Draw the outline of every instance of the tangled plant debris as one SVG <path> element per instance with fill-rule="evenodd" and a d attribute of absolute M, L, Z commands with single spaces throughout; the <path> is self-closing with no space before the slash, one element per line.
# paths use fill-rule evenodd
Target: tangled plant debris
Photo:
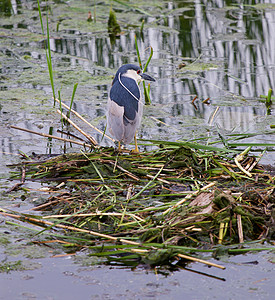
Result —
<path fill-rule="evenodd" d="M 245 244 L 252 241 L 261 243 L 267 240 L 274 240 L 274 209 L 275 195 L 274 170 L 268 172 L 262 167 L 255 164 L 256 159 L 246 153 L 236 154 L 237 151 L 200 145 L 180 142 L 151 141 L 160 146 L 155 150 L 138 154 L 118 153 L 112 148 L 98 148 L 89 153 L 80 153 L 66 154 L 44 160 L 32 159 L 21 164 L 19 169 L 24 171 L 26 179 L 51 182 L 48 192 L 51 196 L 44 202 L 39 204 L 35 209 L 43 211 L 43 217 L 24 215 L 9 215 L 38 225 L 45 226 L 49 229 L 63 228 L 71 238 L 74 231 L 79 237 L 79 231 L 85 237 L 81 243 L 75 243 L 78 249 L 89 246 L 93 250 L 92 255 L 105 256 L 110 261 L 118 261 L 128 264 L 147 263 L 152 265 L 163 264 L 176 257 L 187 258 L 183 256 L 199 251 L 210 251 L 217 256 L 221 253 L 217 249 L 225 248 L 227 253 L 252 250 Z M 249 177 L 242 169 L 249 170 Z M 235 162 L 238 157 L 241 168 Z M 110 246 L 111 241 L 117 243 Z M 2 214 L 9 214 L 2 210 Z M 101 241 L 101 246 L 96 245 Z"/>

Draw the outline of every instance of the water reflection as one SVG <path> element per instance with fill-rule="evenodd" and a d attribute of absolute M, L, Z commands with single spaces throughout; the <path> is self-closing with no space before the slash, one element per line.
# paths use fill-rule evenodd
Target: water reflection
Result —
<path fill-rule="evenodd" d="M 148 45 L 153 47 L 154 55 L 148 71 L 159 80 L 151 88 L 153 107 L 145 109 L 145 122 L 149 123 L 150 115 L 159 118 L 168 125 L 181 128 L 182 125 L 191 127 L 197 125 L 191 120 L 203 119 L 206 124 L 217 106 L 221 106 L 219 113 L 213 123 L 228 131 L 254 131 L 259 129 L 257 124 L 266 114 L 266 107 L 255 98 L 262 94 L 266 94 L 269 88 L 275 89 L 275 32 L 273 28 L 275 21 L 275 11 L 274 6 L 264 10 L 259 4 L 269 4 L 270 1 L 257 1 L 259 5 L 253 6 L 255 1 L 247 1 L 243 4 L 230 1 L 176 1 L 167 2 L 162 14 L 155 17 L 139 16 L 146 21 L 142 39 L 138 29 L 129 29 L 112 44 L 106 31 L 98 34 L 90 32 L 84 34 L 80 29 L 63 29 L 61 20 L 59 31 L 51 33 L 50 45 L 55 60 L 55 67 L 82 68 L 94 77 L 98 76 L 113 75 L 118 67 L 125 63 L 136 62 L 135 35 L 137 35 L 142 60 L 145 61 L 149 55 Z M 105 81 L 103 84 L 95 83 L 89 89 L 100 91 L 96 100 L 92 102 L 76 102 L 74 109 L 82 113 L 88 113 L 92 120 L 105 114 L 103 104 L 107 97 L 107 86 Z M 168 136 L 173 139 L 182 138 L 189 133 L 185 130 L 171 132 L 168 126 L 160 126 L 150 131 L 144 124 L 140 136 L 152 138 Z M 21 12 L 23 8 L 33 8 L 36 1 L 11 1 L 12 6 L 7 8 L 13 15 Z M 28 52 L 31 57 L 38 60 L 43 60 L 35 48 Z M 13 25 L 22 30 L 30 30 L 23 22 Z M 30 48 L 31 42 L 19 43 L 17 47 Z M 202 100 L 210 98 L 211 106 L 202 104 Z M 196 95 L 198 96 L 195 109 L 191 102 Z M 41 88 L 49 91 L 49 87 L 36 85 L 32 88 Z M 187 67 L 179 69 L 178 64 L 186 62 Z M 39 41 L 36 46 L 39 50 L 45 46 Z M 104 130 L 104 120 L 99 120 L 99 126 Z M 2 27 L 8 29 L 9 22 Z M 4 65 L 1 71 L 6 70 Z M 7 56 L 9 50 L 5 49 Z"/>
<path fill-rule="evenodd" d="M 193 10 L 188 10 L 181 15 L 168 17 L 168 22 L 163 21 L 158 23 L 167 24 L 167 32 L 154 28 L 148 28 L 144 35 L 145 43 L 139 42 L 140 51 L 144 60 L 147 56 L 146 47 L 151 44 L 154 50 L 154 60 L 150 69 L 159 79 L 158 87 L 152 87 L 152 99 L 160 103 L 175 102 L 181 101 L 182 95 L 199 95 L 200 99 L 210 98 L 212 102 L 217 105 L 222 104 L 224 95 L 239 95 L 249 98 L 253 98 L 262 94 L 266 94 L 269 88 L 274 89 L 274 74 L 275 54 L 274 50 L 275 36 L 271 28 L 275 21 L 275 11 L 263 11 L 253 14 L 254 8 L 243 6 L 235 6 L 235 8 L 226 8 L 223 1 L 209 1 L 201 2 L 195 1 Z M 112 48 L 108 37 L 72 37 L 51 40 L 51 50 L 72 56 L 71 63 L 75 64 L 75 57 L 88 59 L 82 63 L 79 59 L 77 63 L 84 64 L 84 69 L 89 68 L 89 62 L 116 70 L 121 64 L 135 60 L 134 31 L 130 31 L 121 37 Z M 186 57 L 195 59 L 200 56 L 200 62 L 207 63 L 212 62 L 215 67 L 209 70 L 194 72 L 192 80 L 185 80 L 193 71 L 177 71 L 177 64 Z M 168 4 L 168 9 L 177 9 L 187 4 L 176 2 Z M 151 17 L 146 20 L 149 24 L 155 22 L 156 18 Z"/>

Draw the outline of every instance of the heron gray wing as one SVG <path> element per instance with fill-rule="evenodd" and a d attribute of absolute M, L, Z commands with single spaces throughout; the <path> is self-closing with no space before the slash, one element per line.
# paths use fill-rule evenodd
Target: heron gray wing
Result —
<path fill-rule="evenodd" d="M 121 141 L 123 140 L 124 134 L 123 118 L 124 114 L 124 107 L 120 106 L 109 98 L 108 101 L 107 108 L 108 106 L 107 119 L 107 126 L 109 131 L 111 135 L 115 137 L 116 140 Z"/>
<path fill-rule="evenodd" d="M 124 126 L 124 135 L 123 140 L 125 143 L 129 143 L 132 141 L 137 130 L 140 125 L 141 120 L 142 116 L 143 107 L 143 103 L 140 102 L 139 105 L 139 109 L 138 107 L 139 112 L 136 116 L 134 120 L 128 120 L 128 124 Z"/>

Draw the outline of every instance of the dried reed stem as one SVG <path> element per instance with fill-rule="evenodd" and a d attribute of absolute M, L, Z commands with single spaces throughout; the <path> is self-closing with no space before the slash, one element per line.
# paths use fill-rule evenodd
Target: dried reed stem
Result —
<path fill-rule="evenodd" d="M 67 109 L 71 111 L 73 113 L 80 119 L 92 128 L 98 132 L 102 135 L 114 142 L 115 142 L 115 140 L 106 134 L 104 135 L 104 133 L 105 132 L 103 132 L 91 124 L 77 112 L 72 109 L 70 110 L 70 107 L 65 104 L 66 103 L 61 102 L 61 105 Z M 58 101 L 56 102 L 60 103 L 59 99 L 56 98 L 55 101 Z"/>
<path fill-rule="evenodd" d="M 28 133 L 39 135 L 44 137 L 49 138 L 60 140 L 66 142 L 77 144 L 82 146 L 85 147 L 93 148 L 94 146 L 89 144 L 76 141 L 69 139 L 59 137 L 42 133 L 36 132 L 28 129 L 22 128 L 15 126 L 11 125 L 10 127 L 14 129 L 20 130 L 26 132 L 30 132 Z"/>
<path fill-rule="evenodd" d="M 222 269 L 225 269 L 225 267 L 214 263 L 209 262 L 204 260 L 189 256 L 183 254 L 179 254 L 176 256 L 178 256 L 185 259 L 190 260 L 197 262 L 199 262 L 205 264 L 209 266 L 211 266 Z"/>
<path fill-rule="evenodd" d="M 107 213 L 97 212 L 95 213 L 89 213 L 71 214 L 57 215 L 53 215 L 43 216 L 42 219 L 59 218 L 76 217 L 81 217 L 98 216 L 120 216 L 124 214 L 120 213 Z M 126 215 L 138 220 L 142 222 L 145 222 L 145 220 L 138 216 L 134 214 L 129 213 L 131 214 L 126 213 Z"/>
<path fill-rule="evenodd" d="M 23 219 L 30 222 L 37 223 L 50 226 L 52 227 L 56 227 L 68 230 L 70 230 L 85 233 L 87 233 L 98 237 L 103 238 L 117 242 L 120 242 L 126 244 L 134 245 L 136 246 L 140 246 L 140 243 L 135 242 L 118 237 L 114 237 L 109 235 L 99 233 L 94 231 L 77 228 L 72 226 L 68 226 L 60 224 L 55 224 L 51 222 L 38 219 L 21 215 L 17 215 L 4 212 L 0 212 L 1 215 L 7 216 L 18 219 Z"/>
<path fill-rule="evenodd" d="M 95 146 L 99 145 L 98 144 L 96 140 L 92 137 L 86 133 L 70 119 L 63 113 L 62 113 L 58 108 L 57 113 L 61 115 L 63 119 L 64 119 L 68 122 L 77 130 L 83 135 Z"/>
<path fill-rule="evenodd" d="M 225 269 L 225 267 L 217 264 L 213 263 L 200 259 L 186 255 L 182 254 L 177 254 L 178 257 L 193 261 L 205 264 L 209 266 L 211 266 L 222 269 Z M 144 254 L 149 253 L 149 250 L 143 249 L 131 249 L 132 252 L 137 253 Z"/>
<path fill-rule="evenodd" d="M 237 214 L 237 226 L 238 230 L 239 242 L 242 243 L 244 242 L 243 231 L 242 222 L 241 215 L 239 214 Z"/>

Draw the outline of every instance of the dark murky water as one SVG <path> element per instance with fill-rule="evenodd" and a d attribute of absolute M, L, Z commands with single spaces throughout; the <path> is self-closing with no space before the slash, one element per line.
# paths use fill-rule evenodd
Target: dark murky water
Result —
<path fill-rule="evenodd" d="M 108 1 L 99 1 L 96 7 L 97 23 L 86 21 L 89 11 L 93 12 L 92 1 L 52 1 L 50 19 L 51 45 L 56 91 L 60 90 L 63 99 L 69 101 L 75 82 L 79 83 L 73 108 L 102 130 L 105 125 L 105 107 L 108 89 L 117 68 L 124 63 L 137 62 L 134 38 L 137 34 L 139 49 L 144 62 L 149 55 L 148 46 L 152 46 L 155 53 L 147 71 L 158 80 L 151 85 L 152 106 L 145 106 L 143 122 L 139 134 L 141 138 L 178 140 L 205 137 L 217 137 L 217 130 L 226 136 L 231 133 L 258 133 L 243 142 L 273 143 L 273 151 L 267 151 L 263 161 L 275 165 L 274 133 L 269 126 L 275 123 L 274 103 L 269 112 L 258 96 L 267 94 L 269 88 L 275 90 L 275 1 L 246 1 L 242 4 L 230 1 L 139 1 L 138 7 L 146 13 L 112 2 L 124 34 L 111 41 L 107 31 L 107 20 L 110 6 Z M 84 299 L 127 299 L 131 298 L 178 299 L 184 295 L 190 299 L 226 298 L 240 298 L 271 299 L 275 287 L 273 266 L 274 258 L 271 253 L 252 254 L 230 258 L 225 271 L 211 269 L 191 263 L 188 268 L 225 279 L 223 281 L 183 270 L 166 276 L 142 269 L 132 271 L 115 267 L 83 267 L 75 257 L 59 258 L 48 258 L 52 254 L 48 250 L 43 258 L 29 259 L 41 265 L 33 270 L 0 274 L 1 290 L 0 299 L 74 299 L 80 295 Z M 3 191 L 12 184 L 7 180 L 10 171 L 5 164 L 18 161 L 18 150 L 28 153 L 64 153 L 64 145 L 59 142 L 49 143 L 42 138 L 7 128 L 11 124 L 41 132 L 48 133 L 50 127 L 54 127 L 54 135 L 60 126 L 59 118 L 52 107 L 51 92 L 44 49 L 44 39 L 42 35 L 35 1 L 0 1 L 0 117 L 1 139 L 0 186 Z M 23 191 L 9 196 L 1 194 L 1 207 L 23 211 L 33 207 L 31 202 L 22 201 Z M 20 260 L 21 256 L 11 256 L 1 241 L 0 261 Z M 15 226 L 6 224 L 0 218 L 1 236 L 17 230 Z M 46 195 L 33 191 L 28 196 L 33 202 Z M 11 240 L 17 245 L 24 233 L 13 234 Z M 143 18 L 146 23 L 142 34 L 139 28 Z M 39 184 L 28 184 L 30 189 L 40 188 Z M 258 260 L 258 265 L 240 263 Z M 195 96 L 197 109 L 190 103 Z M 201 102 L 209 97 L 210 106 Z M 102 138 L 97 133 L 92 133 L 98 141 Z M 90 132 L 84 123 L 78 125 Z M 110 144 L 107 140 L 102 140 L 103 146 Z M 186 67 L 179 69 L 181 63 L 186 63 Z M 218 113 L 212 118 L 218 107 Z M 67 151 L 79 150 L 73 148 Z"/>

